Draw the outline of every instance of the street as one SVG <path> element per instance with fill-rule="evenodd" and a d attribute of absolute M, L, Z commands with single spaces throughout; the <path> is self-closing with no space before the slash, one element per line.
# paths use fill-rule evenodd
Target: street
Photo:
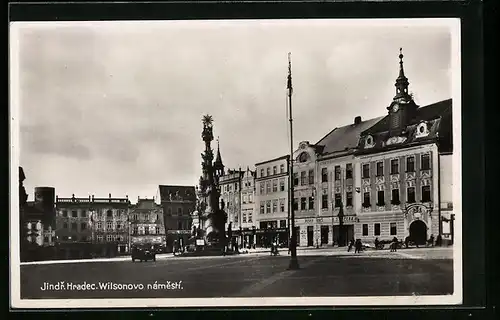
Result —
<path fill-rule="evenodd" d="M 387 250 L 366 251 L 359 254 L 348 252 L 343 250 L 325 249 L 315 249 L 298 251 L 300 270 L 287 271 L 289 256 L 286 249 L 282 250 L 279 256 L 271 256 L 268 252 L 254 253 L 222 257 L 174 257 L 170 255 L 158 256 L 156 262 L 133 262 L 128 258 L 112 260 L 82 262 L 26 264 L 21 266 L 21 299 L 130 298 L 200 298 L 223 297 L 257 297 L 344 296 L 437 295 L 453 293 L 453 271 L 452 248 L 429 248 L 401 250 L 393 254 Z"/>

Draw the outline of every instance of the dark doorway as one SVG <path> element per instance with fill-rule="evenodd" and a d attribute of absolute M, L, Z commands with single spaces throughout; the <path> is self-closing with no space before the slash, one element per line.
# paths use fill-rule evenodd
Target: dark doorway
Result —
<path fill-rule="evenodd" d="M 314 227 L 312 226 L 308 226 L 307 229 L 307 246 L 313 246 L 314 244 L 314 237 L 313 239 L 314 233 Z"/>
<path fill-rule="evenodd" d="M 424 245 L 426 244 L 427 236 L 427 227 L 425 223 L 424 222 L 420 220 L 416 220 L 410 224 L 410 239 L 416 243 L 414 244 L 420 245 Z"/>
<path fill-rule="evenodd" d="M 296 228 L 295 226 L 296 242 L 296 246 L 300 246 L 300 228 L 298 225 Z"/>
<path fill-rule="evenodd" d="M 354 225 L 345 225 L 344 227 L 346 231 L 346 239 L 345 239 L 347 243 L 351 240 L 354 239 Z"/>
<path fill-rule="evenodd" d="M 327 226 L 321 226 L 321 244 L 328 244 L 329 227 Z"/>

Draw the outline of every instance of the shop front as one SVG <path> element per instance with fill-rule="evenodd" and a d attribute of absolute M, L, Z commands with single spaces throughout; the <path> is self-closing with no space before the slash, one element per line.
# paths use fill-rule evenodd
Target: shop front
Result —
<path fill-rule="evenodd" d="M 177 245 L 181 247 L 181 248 L 186 246 L 189 244 L 189 240 L 191 236 L 191 230 L 167 230 L 166 241 L 166 251 L 169 252 L 173 252 L 174 245 L 177 243 Z"/>
<path fill-rule="evenodd" d="M 277 242 L 279 246 L 284 247 L 288 247 L 288 228 L 284 227 L 278 228 L 278 220 L 274 221 L 266 221 L 260 223 L 260 228 L 256 230 L 256 246 L 266 248 L 270 247 L 273 242 Z"/>
<path fill-rule="evenodd" d="M 334 215 L 332 223 L 332 217 L 300 218 L 295 220 L 296 227 L 298 231 L 297 244 L 299 246 L 307 246 L 309 247 L 314 246 L 319 247 L 328 245 L 332 245 L 332 240 L 335 245 L 338 245 L 340 240 L 346 239 L 346 242 L 354 238 L 354 226 L 358 219 L 356 215 L 344 215 L 342 225 L 340 224 L 339 217 L 335 216 Z"/>

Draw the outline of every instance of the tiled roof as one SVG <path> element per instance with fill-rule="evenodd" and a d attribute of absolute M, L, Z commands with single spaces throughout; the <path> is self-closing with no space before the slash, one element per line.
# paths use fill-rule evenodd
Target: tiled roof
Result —
<path fill-rule="evenodd" d="M 160 197 L 161 201 L 170 201 L 172 194 L 172 199 L 174 199 L 177 194 L 181 199 L 195 202 L 196 198 L 195 187 L 193 186 L 184 186 L 164 185 L 160 185 L 159 188 Z"/>
<path fill-rule="evenodd" d="M 361 133 L 367 129 L 375 125 L 379 121 L 384 117 L 379 117 L 377 118 L 371 119 L 363 121 L 358 124 L 352 124 L 345 126 L 336 128 L 329 133 L 319 141 L 316 144 L 316 146 L 321 148 L 322 155 L 325 155 L 339 153 L 341 154 L 347 151 L 350 151 L 354 149 L 358 146 L 358 141 Z"/>
<path fill-rule="evenodd" d="M 154 199 L 139 199 L 136 205 L 133 206 L 133 210 L 148 210 L 146 211 L 157 209 L 158 207 L 158 205 L 156 204 Z"/>
<path fill-rule="evenodd" d="M 452 115 L 452 100 L 448 99 L 423 107 L 418 108 L 414 116 L 409 122 L 403 135 L 405 139 L 403 143 L 392 145 L 387 145 L 386 142 L 389 137 L 390 116 L 386 116 L 380 121 L 371 127 L 366 129 L 362 134 L 363 136 L 370 135 L 374 137 L 374 147 L 364 149 L 364 144 L 360 141 L 358 148 L 359 153 L 373 153 L 381 151 L 382 149 L 386 150 L 419 144 L 426 143 L 433 141 L 438 141 L 439 152 L 453 152 Z M 416 138 L 416 133 L 418 124 L 423 121 L 427 122 L 428 126 L 428 135 L 422 138 Z"/>

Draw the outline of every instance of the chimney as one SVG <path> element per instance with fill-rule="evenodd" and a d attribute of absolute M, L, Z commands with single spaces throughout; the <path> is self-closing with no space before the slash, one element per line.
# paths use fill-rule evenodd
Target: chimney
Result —
<path fill-rule="evenodd" d="M 361 116 L 356 116 L 354 120 L 354 124 L 357 125 L 361 123 L 362 121 L 362 120 Z"/>
<path fill-rule="evenodd" d="M 109 197 L 111 200 L 111 193 L 109 193 Z"/>
<path fill-rule="evenodd" d="M 89 203 L 91 200 L 91 196 L 89 194 Z"/>
<path fill-rule="evenodd" d="M 92 197 L 92 201 L 94 201 L 94 195 L 92 195 L 91 199 Z"/>

